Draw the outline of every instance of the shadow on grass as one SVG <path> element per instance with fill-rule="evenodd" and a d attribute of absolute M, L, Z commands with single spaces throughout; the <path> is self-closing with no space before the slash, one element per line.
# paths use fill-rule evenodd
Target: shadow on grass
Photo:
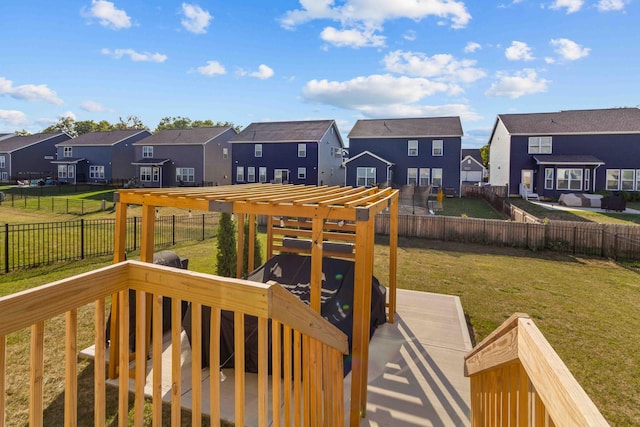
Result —
<path fill-rule="evenodd" d="M 78 397 L 77 401 L 78 413 L 78 426 L 94 426 L 94 364 L 91 360 L 78 374 Z M 64 418 L 64 393 L 60 393 L 44 411 L 43 420 L 44 425 L 65 425 Z M 106 426 L 118 426 L 118 389 L 107 384 L 106 389 Z M 170 404 L 164 402 L 163 407 L 162 425 L 170 426 L 171 409 Z M 134 394 L 129 393 L 128 425 L 133 424 L 134 406 Z M 181 426 L 192 426 L 191 412 L 183 409 L 181 413 Z M 151 405 L 150 400 L 146 399 L 144 412 L 145 425 L 151 425 Z M 202 415 L 202 425 L 206 427 L 211 424 L 207 415 Z M 222 426 L 228 427 L 234 424 L 222 421 Z"/>

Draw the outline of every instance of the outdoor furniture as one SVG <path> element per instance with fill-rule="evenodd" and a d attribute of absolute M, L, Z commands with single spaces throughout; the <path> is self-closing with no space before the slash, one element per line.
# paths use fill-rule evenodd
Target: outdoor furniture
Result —
<path fill-rule="evenodd" d="M 606 196 L 601 199 L 601 208 L 605 210 L 612 210 L 621 212 L 626 209 L 626 201 L 623 196 L 619 195 L 609 195 L 611 196 Z"/>

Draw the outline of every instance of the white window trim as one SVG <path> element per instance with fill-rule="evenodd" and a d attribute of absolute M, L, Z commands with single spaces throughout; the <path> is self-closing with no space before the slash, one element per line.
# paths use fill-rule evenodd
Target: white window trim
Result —
<path fill-rule="evenodd" d="M 68 158 L 74 157 L 73 156 L 73 147 L 64 147 L 63 150 L 63 157 Z"/>
<path fill-rule="evenodd" d="M 411 168 L 407 168 L 407 180 L 406 184 L 408 185 L 412 185 L 417 186 L 418 184 L 419 175 L 419 171 L 417 167 L 409 167 Z M 411 182 L 412 178 L 415 182 Z M 414 174 L 410 173 L 412 172 L 416 172 Z"/>
<path fill-rule="evenodd" d="M 553 149 L 552 148 L 552 136 L 537 136 L 535 137 L 528 137 L 528 154 L 552 154 Z M 544 147 L 543 141 L 547 142 L 545 141 L 548 140 L 549 144 L 548 151 L 543 151 L 543 145 Z"/>
<path fill-rule="evenodd" d="M 1 157 L 0 155 L 0 168 L 5 168 L 6 166 L 6 158 L 3 154 Z"/>
<path fill-rule="evenodd" d="M 297 169 L 297 173 L 298 179 L 305 180 L 306 180 L 306 167 L 300 167 Z"/>
<path fill-rule="evenodd" d="M 242 166 L 237 166 L 236 169 L 236 182 L 245 182 L 244 167 Z"/>
<path fill-rule="evenodd" d="M 298 157 L 301 158 L 305 158 L 307 154 L 306 144 L 302 143 L 298 144 Z"/>
<path fill-rule="evenodd" d="M 265 182 L 267 182 L 267 176 L 268 170 L 267 172 L 267 167 L 259 167 L 258 178 L 260 183 Z"/>
<path fill-rule="evenodd" d="M 369 182 L 371 182 L 371 185 L 375 185 L 376 181 L 377 169 L 374 167 L 357 167 L 356 174 L 356 186 L 363 187 L 369 186 Z M 359 182 L 360 179 L 364 180 L 364 185 L 360 185 Z M 372 176 L 368 173 L 372 170 Z"/>
<path fill-rule="evenodd" d="M 89 168 L 89 178 L 92 179 L 104 179 L 105 177 L 105 170 L 104 166 L 100 165 L 90 165 Z"/>
<path fill-rule="evenodd" d="M 420 168 L 418 174 L 418 184 L 419 186 L 428 186 L 430 183 L 431 177 L 431 173 L 430 168 Z M 423 175 L 423 171 L 427 172 L 425 177 L 424 175 L 425 180 L 425 184 L 423 185 L 422 184 Z"/>
<path fill-rule="evenodd" d="M 584 173 L 582 168 L 558 168 L 556 175 L 556 189 L 566 191 L 583 191 L 583 179 Z M 580 177 L 576 179 L 571 179 L 571 171 L 580 171 Z M 567 188 L 561 188 L 559 184 L 560 180 L 567 181 Z M 571 184 L 574 182 L 579 182 L 579 188 L 572 188 Z M 562 171 L 568 171 L 568 177 L 565 179 L 561 172 Z"/>
<path fill-rule="evenodd" d="M 191 167 L 178 167 L 180 168 L 176 168 L 176 181 L 179 182 L 185 182 L 194 183 L 195 181 L 195 168 Z M 183 179 L 186 175 L 187 179 Z"/>
<path fill-rule="evenodd" d="M 554 188 L 554 177 L 555 173 L 554 168 L 545 168 L 545 178 L 544 189 L 547 190 L 553 190 Z"/>
<path fill-rule="evenodd" d="M 247 182 L 256 182 L 255 167 L 247 167 Z"/>
<path fill-rule="evenodd" d="M 620 180 L 621 176 L 620 169 L 607 169 L 605 173 L 605 189 L 608 191 L 619 191 L 620 189 Z M 614 172 L 617 171 L 618 175 L 617 179 L 616 188 L 610 188 L 609 185 L 609 172 Z"/>
<path fill-rule="evenodd" d="M 261 158 L 263 155 L 263 148 L 262 144 L 255 144 L 254 147 L 254 157 L 259 158 Z"/>
<path fill-rule="evenodd" d="M 431 176 L 432 184 L 433 185 L 435 186 L 434 181 L 435 179 L 439 179 L 440 181 L 440 185 L 439 183 L 438 187 L 442 187 L 443 177 L 443 169 L 441 168 L 432 168 L 431 172 Z M 436 178 L 436 171 L 439 171 L 439 178 Z"/>
<path fill-rule="evenodd" d="M 408 148 L 407 155 L 410 157 L 414 157 L 418 156 L 419 152 L 418 147 L 418 140 L 408 140 L 407 150 Z M 411 147 L 414 146 L 416 147 Z"/>
<path fill-rule="evenodd" d="M 228 159 L 228 148 L 224 147 L 222 150 L 222 158 L 224 159 Z"/>
<path fill-rule="evenodd" d="M 154 152 L 154 147 L 152 146 L 143 146 L 142 149 L 142 157 L 145 158 L 153 158 Z"/>
<path fill-rule="evenodd" d="M 439 157 L 444 155 L 444 144 L 443 140 L 433 140 L 432 143 L 432 156 L 437 157 L 435 156 Z M 438 145 L 439 147 L 436 146 Z"/>

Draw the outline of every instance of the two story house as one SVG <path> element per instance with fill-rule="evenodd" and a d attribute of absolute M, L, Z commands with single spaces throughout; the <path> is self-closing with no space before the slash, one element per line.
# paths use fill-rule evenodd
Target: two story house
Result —
<path fill-rule="evenodd" d="M 44 133 L 22 136 L 18 136 L 11 134 L 5 134 L 0 140 L 0 181 L 28 181 L 41 178 L 52 177 L 56 174 L 50 162 L 55 159 L 56 151 L 56 144 L 71 139 L 70 135 L 63 133 Z"/>
<path fill-rule="evenodd" d="M 90 132 L 56 144 L 57 158 L 51 162 L 57 170 L 57 179 L 61 182 L 75 183 L 96 182 L 104 183 L 121 182 L 132 178 L 135 173 L 135 167 L 131 164 L 134 154 L 134 143 L 152 135 L 148 130 L 116 130 L 103 132 Z"/>
<path fill-rule="evenodd" d="M 547 113 L 517 114 L 504 114 L 498 115 L 490 137 L 490 184 L 495 185 L 508 185 L 510 194 L 520 194 L 523 190 L 535 193 L 542 197 L 557 198 L 563 193 L 575 192 L 626 191 L 640 191 L 640 108 L 616 108 L 614 109 L 575 110 Z"/>
<path fill-rule="evenodd" d="M 234 171 L 233 184 L 257 182 L 289 183 L 311 185 L 344 185 L 344 176 L 342 161 L 344 145 L 336 124 L 334 120 L 311 120 L 307 121 L 267 122 L 252 123 L 230 141 L 233 146 L 233 165 Z"/>
<path fill-rule="evenodd" d="M 205 186 L 231 184 L 231 146 L 228 141 L 238 133 L 232 126 L 214 126 L 183 129 L 164 129 L 140 141 L 133 143 L 136 173 L 141 185 L 145 187 L 163 187 L 204 185 Z"/>
<path fill-rule="evenodd" d="M 483 163 L 480 149 L 462 149 L 462 158 L 460 170 L 461 176 L 461 180 L 463 184 L 474 185 L 483 182 L 486 177 L 488 177 L 488 171 Z"/>
<path fill-rule="evenodd" d="M 358 120 L 348 135 L 350 157 L 346 164 L 346 184 L 353 186 L 368 186 L 381 185 L 400 186 L 407 185 L 449 188 L 459 192 L 460 184 L 461 140 L 463 134 L 460 117 L 436 117 L 432 118 L 411 118 Z"/>

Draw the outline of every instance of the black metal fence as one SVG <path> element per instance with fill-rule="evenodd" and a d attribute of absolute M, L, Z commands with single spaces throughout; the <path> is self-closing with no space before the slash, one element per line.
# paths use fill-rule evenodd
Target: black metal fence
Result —
<path fill-rule="evenodd" d="M 115 219 L 102 219 L 90 220 L 80 219 L 71 221 L 27 224 L 5 224 L 0 230 L 0 254 L 0 271 L 7 273 L 16 269 L 33 267 L 45 264 L 113 254 Z M 215 237 L 219 214 L 200 214 L 162 216 L 156 219 L 154 241 L 156 248 L 171 246 L 181 242 L 203 240 Z M 126 251 L 134 251 L 139 248 L 141 235 L 141 217 L 132 217 L 127 219 Z"/>

